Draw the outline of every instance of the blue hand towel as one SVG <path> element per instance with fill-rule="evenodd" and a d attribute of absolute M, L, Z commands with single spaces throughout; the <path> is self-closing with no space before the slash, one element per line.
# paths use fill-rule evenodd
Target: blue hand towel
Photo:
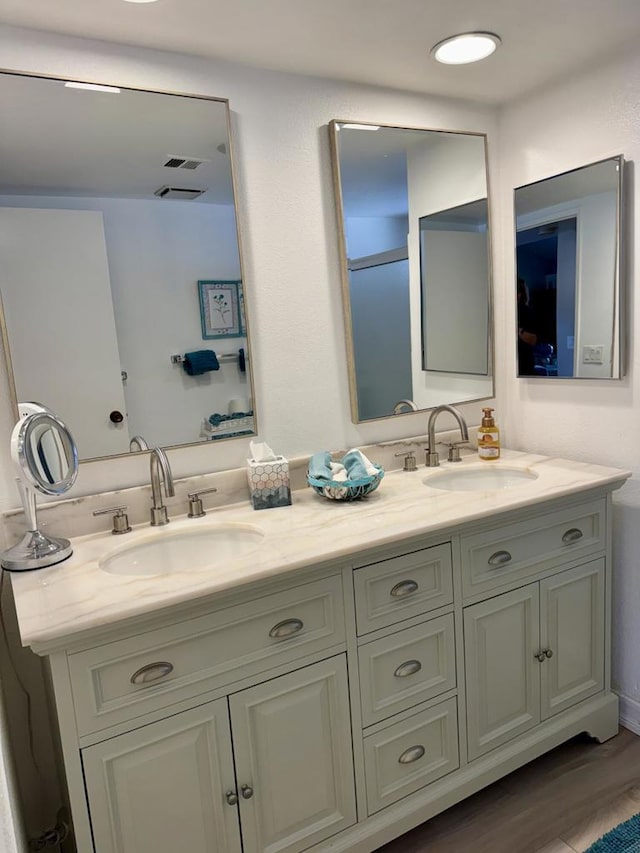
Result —
<path fill-rule="evenodd" d="M 370 477 L 361 454 L 359 450 L 351 450 L 341 460 L 347 471 L 348 478 L 350 481 L 366 479 Z"/>
<path fill-rule="evenodd" d="M 331 458 L 328 451 L 321 451 L 313 455 L 310 459 L 308 469 L 308 474 L 311 478 L 319 480 L 332 481 L 331 466 Z"/>
<path fill-rule="evenodd" d="M 220 366 L 214 350 L 200 350 L 186 353 L 182 365 L 186 373 L 191 376 L 195 376 L 203 374 L 210 371 L 218 371 Z"/>

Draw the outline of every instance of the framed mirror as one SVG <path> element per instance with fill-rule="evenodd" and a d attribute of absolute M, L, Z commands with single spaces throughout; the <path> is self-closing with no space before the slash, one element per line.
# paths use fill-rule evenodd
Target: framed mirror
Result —
<path fill-rule="evenodd" d="M 518 375 L 522 377 L 619 379 L 623 374 L 623 355 L 620 270 L 623 157 L 617 156 L 517 188 L 514 193 L 515 209 Z"/>
<path fill-rule="evenodd" d="M 16 413 L 18 399 L 38 399 L 72 427 L 81 460 L 109 457 L 154 446 L 170 447 L 255 433 L 250 350 L 235 198 L 227 100 L 107 86 L 12 73 L 0 73 L 0 113 L 11 118 L 0 129 L 0 285 L 3 341 Z"/>
<path fill-rule="evenodd" d="M 491 275 L 486 136 L 482 134 L 408 128 L 333 120 L 329 125 L 340 236 L 343 293 L 352 418 L 356 423 L 434 407 L 441 404 L 484 399 L 493 396 L 491 328 Z"/>

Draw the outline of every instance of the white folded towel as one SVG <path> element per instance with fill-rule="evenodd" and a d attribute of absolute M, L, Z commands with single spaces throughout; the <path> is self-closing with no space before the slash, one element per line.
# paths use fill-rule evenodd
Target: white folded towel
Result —
<path fill-rule="evenodd" d="M 332 461 L 330 465 L 331 471 L 331 477 L 333 481 L 338 482 L 343 482 L 348 479 L 346 467 L 341 463 Z"/>

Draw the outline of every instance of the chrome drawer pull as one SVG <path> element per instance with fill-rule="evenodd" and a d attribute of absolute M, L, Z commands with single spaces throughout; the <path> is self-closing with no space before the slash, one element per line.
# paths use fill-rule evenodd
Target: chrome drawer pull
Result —
<path fill-rule="evenodd" d="M 401 598 L 415 593 L 418 589 L 418 583 L 412 580 L 405 580 L 396 584 L 390 591 L 390 595 L 396 598 Z"/>
<path fill-rule="evenodd" d="M 512 560 L 512 556 L 509 551 L 504 550 L 500 550 L 491 555 L 488 560 L 488 564 L 491 566 L 496 567 L 505 565 Z"/>
<path fill-rule="evenodd" d="M 271 628 L 269 632 L 269 637 L 276 639 L 288 638 L 296 634 L 304 628 L 303 622 L 300 619 L 294 618 L 281 621 Z"/>
<path fill-rule="evenodd" d="M 562 537 L 562 541 L 565 545 L 574 543 L 578 541 L 583 538 L 583 533 L 580 529 L 576 528 L 572 528 L 567 530 Z"/>
<path fill-rule="evenodd" d="M 422 745 L 416 745 L 405 750 L 400 756 L 398 760 L 399 764 L 410 764 L 422 758 L 425 754 L 426 750 Z"/>
<path fill-rule="evenodd" d="M 398 666 L 394 672 L 394 676 L 400 678 L 406 677 L 414 674 L 418 672 L 422 669 L 422 664 L 417 660 L 409 660 Z"/>
<path fill-rule="evenodd" d="M 147 664 L 136 671 L 130 678 L 130 682 L 135 685 L 148 684 L 152 683 L 168 676 L 175 669 L 170 662 L 162 661 Z"/>

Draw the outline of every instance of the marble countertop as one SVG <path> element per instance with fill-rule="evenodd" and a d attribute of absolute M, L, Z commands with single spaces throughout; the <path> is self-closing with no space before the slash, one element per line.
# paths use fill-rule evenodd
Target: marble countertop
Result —
<path fill-rule="evenodd" d="M 602 487 L 617 488 L 631 475 L 625 470 L 505 450 L 497 462 L 479 462 L 475 454 L 456 464 L 444 463 L 437 469 L 420 468 L 417 472 L 394 471 L 387 473 L 378 490 L 362 501 L 338 502 L 319 497 L 310 489 L 294 492 L 292 506 L 254 512 L 248 502 L 212 509 L 202 519 L 174 518 L 168 526 L 154 529 L 147 524 L 136 526 L 132 533 L 119 537 L 103 533 L 84 536 L 72 540 L 74 552 L 68 560 L 46 569 L 10 574 L 22 643 L 39 651 L 73 641 L 81 632 L 104 628 L 121 620 L 134 618 L 309 566 L 346 557 L 364 549 L 391 544 L 420 535 L 427 535 L 499 513 Z M 213 552 L 211 564 L 195 568 L 188 566 L 168 574 L 139 576 L 112 574 L 100 568 L 99 561 L 110 553 L 143 542 L 173 537 L 181 533 L 223 524 L 252 526 L 264 534 L 257 545 L 237 557 L 217 562 Z M 492 491 L 447 491 L 426 486 L 427 479 L 447 470 L 461 471 L 487 467 L 525 469 L 538 477 L 515 487 Z"/>

